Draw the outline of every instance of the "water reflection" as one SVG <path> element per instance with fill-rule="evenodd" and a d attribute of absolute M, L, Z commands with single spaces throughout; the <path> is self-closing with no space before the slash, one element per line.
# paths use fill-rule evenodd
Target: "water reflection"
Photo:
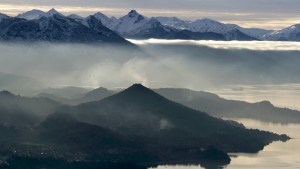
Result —
<path fill-rule="evenodd" d="M 256 154 L 236 153 L 230 153 L 232 160 L 230 165 L 222 167 L 228 169 L 238 169 L 243 168 L 250 169 L 254 168 L 273 169 L 283 169 L 281 168 L 289 169 L 300 168 L 300 124 L 285 124 L 269 123 L 255 120 L 245 119 L 232 119 L 244 124 L 247 128 L 255 128 L 270 131 L 281 134 L 286 134 L 295 139 L 293 139 L 285 143 L 281 142 L 275 142 L 267 146 L 266 146 L 264 150 Z M 195 165 L 168 165 L 166 166 L 160 166 L 154 169 L 199 169 L 203 168 L 210 169 L 214 167 Z"/>
<path fill-rule="evenodd" d="M 219 95 L 227 99 L 240 100 L 246 101 L 249 102 L 255 102 L 267 100 L 272 102 L 272 104 L 273 104 L 280 107 L 286 107 L 294 109 L 300 110 L 300 105 L 299 101 L 300 97 L 300 84 L 281 84 L 279 85 L 232 85 L 224 86 L 220 88 L 216 89 L 211 89 L 210 91 Z"/>
<path fill-rule="evenodd" d="M 254 120 L 244 119 L 234 119 L 244 124 L 250 128 L 257 128 L 278 133 L 282 133 L 287 134 L 294 139 L 291 140 L 285 143 L 281 142 L 275 142 L 268 146 L 262 151 L 257 154 L 252 155 L 246 154 L 231 154 L 238 156 L 236 158 L 232 158 L 231 164 L 227 167 L 228 169 L 247 168 L 255 168 L 253 167 L 269 169 L 286 168 L 295 168 L 300 167 L 300 125 L 296 124 L 286 124 L 284 125 L 280 124 L 268 123 Z"/>
<path fill-rule="evenodd" d="M 160 166 L 159 166 L 155 168 L 149 168 L 152 169 L 202 169 L 205 167 L 203 167 L 200 165 L 162 165 Z M 222 169 L 225 167 L 219 167 L 213 166 L 211 167 L 206 167 L 204 168 L 207 169 Z"/>

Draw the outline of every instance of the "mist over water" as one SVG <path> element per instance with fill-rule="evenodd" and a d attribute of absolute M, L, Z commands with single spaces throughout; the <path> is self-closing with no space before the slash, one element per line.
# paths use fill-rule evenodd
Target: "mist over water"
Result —
<path fill-rule="evenodd" d="M 299 43 L 295 42 L 238 42 L 204 41 L 158 40 L 151 39 L 149 40 L 130 40 L 141 47 L 143 52 L 133 50 L 114 46 L 101 47 L 97 46 L 74 44 L 49 44 L 51 43 L 22 45 L 23 44 L 0 44 L 1 55 L 0 56 L 0 72 L 29 77 L 41 82 L 44 88 L 51 87 L 78 86 L 91 88 L 104 87 L 112 89 L 127 87 L 134 83 L 141 83 L 146 86 L 154 88 L 169 87 L 188 88 L 196 90 L 212 91 L 226 98 L 233 99 L 239 99 L 254 102 L 265 100 L 269 100 L 282 107 L 300 108 L 300 106 L 295 102 L 298 90 L 295 86 L 300 83 L 300 52 Z M 0 82 L 0 88 L 14 91 L 19 86 L 11 87 L 3 87 Z M 18 84 L 26 89 L 26 84 Z M 285 89 L 279 87 L 284 85 Z M 286 99 L 281 97 L 286 95 Z M 268 91 L 271 96 L 267 95 Z M 31 87 L 33 83 L 29 83 Z"/>
<path fill-rule="evenodd" d="M 96 87 L 100 86 L 111 87 L 123 87 L 135 82 L 139 82 L 151 87 L 165 87 L 169 86 L 184 87 L 200 90 L 215 86 L 235 84 L 268 84 L 299 83 L 300 79 L 299 75 L 300 51 L 271 50 L 225 49 L 217 49 L 201 45 L 194 45 L 186 44 L 188 42 L 192 43 L 194 41 L 185 41 L 175 45 L 171 42 L 168 44 L 149 44 L 139 46 L 144 50 L 143 54 L 135 51 L 118 47 L 101 47 L 84 45 L 64 44 L 42 44 L 24 45 L 0 44 L 1 55 L 0 72 L 9 73 L 31 77 L 41 81 L 47 86 L 64 86 L 68 85 L 77 86 L 85 86 Z M 288 46 L 300 49 L 297 43 L 286 42 Z M 244 47 L 250 46 L 241 44 L 246 42 L 238 42 Z M 215 40 L 214 43 L 222 43 Z M 273 44 L 274 42 L 262 42 Z M 236 42 L 225 42 L 230 43 L 236 44 Z M 247 42 L 253 44 L 256 42 Z"/>
<path fill-rule="evenodd" d="M 131 77 L 136 77 L 132 74 L 128 75 L 131 71 L 131 67 L 127 65 L 134 61 L 137 57 L 134 52 L 127 51 L 127 49 L 110 47 L 103 47 L 72 44 L 45 44 L 23 45 L 22 44 L 14 45 L 1 44 L 0 47 L 1 53 L 0 57 L 1 61 L 0 72 L 15 74 L 34 78 L 42 82 L 46 86 L 93 86 L 93 87 L 101 85 L 108 86 L 112 86 L 120 84 L 127 84 L 131 83 L 132 79 Z"/>

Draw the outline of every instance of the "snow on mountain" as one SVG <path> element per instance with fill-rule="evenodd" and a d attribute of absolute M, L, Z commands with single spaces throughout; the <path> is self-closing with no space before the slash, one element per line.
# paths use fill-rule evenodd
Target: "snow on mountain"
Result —
<path fill-rule="evenodd" d="M 265 41 L 266 40 L 279 41 L 300 41 L 300 24 L 297 24 L 283 29 L 281 30 L 275 31 L 264 36 Z"/>
<path fill-rule="evenodd" d="M 200 19 L 189 23 L 187 28 L 192 31 L 197 32 L 212 32 L 219 33 L 223 34 L 231 30 L 237 29 L 238 27 L 237 25 L 229 24 L 224 24 L 217 21 L 206 18 L 202 19 Z"/>
<path fill-rule="evenodd" d="M 158 39 L 162 38 L 166 38 L 172 34 L 173 32 L 172 30 L 165 27 L 157 20 L 155 19 L 150 19 L 142 25 L 138 27 L 136 27 L 136 29 L 131 31 L 130 34 L 128 34 L 124 35 L 128 37 L 139 38 L 158 38 Z"/>
<path fill-rule="evenodd" d="M 150 18 L 144 25 L 139 27 L 135 30 L 129 33 L 132 33 L 130 34 L 123 35 L 126 37 L 136 39 L 147 39 L 151 38 L 160 39 L 175 39 L 194 40 L 227 40 L 225 36 L 221 34 L 213 33 L 208 32 L 208 33 L 193 32 L 188 30 L 180 30 L 172 28 L 168 26 L 162 25 L 159 21 L 154 18 Z"/>
<path fill-rule="evenodd" d="M 99 12 L 93 15 L 93 16 L 99 20 L 101 21 L 101 23 L 112 30 L 114 30 L 119 21 L 119 20 L 114 17 L 110 18 L 103 14 Z"/>
<path fill-rule="evenodd" d="M 97 13 L 93 15 L 96 18 L 105 26 L 125 37 L 132 38 L 144 39 L 151 38 L 158 38 L 176 39 L 180 38 L 187 39 L 202 39 L 206 37 L 210 39 L 216 39 L 220 40 L 225 38 L 224 36 L 215 34 L 202 34 L 198 32 L 193 32 L 186 29 L 182 26 L 182 29 L 177 29 L 177 26 L 184 25 L 186 21 L 182 21 L 175 17 L 171 18 L 165 17 L 154 18 L 149 18 L 145 17 L 134 10 L 131 10 L 128 14 L 124 16 L 119 19 L 113 18 L 115 17 L 110 18 L 101 13 Z M 90 18 L 88 17 L 81 22 L 86 26 L 91 27 L 86 21 Z M 173 23 L 175 24 L 169 27 Z M 162 22 L 166 24 L 162 24 Z M 208 32 L 203 32 L 206 33 Z"/>
<path fill-rule="evenodd" d="M 80 23 L 89 28 L 91 28 L 90 20 L 92 16 L 102 25 L 125 37 L 138 37 L 142 38 L 145 37 L 154 38 L 152 37 L 161 38 L 167 38 L 202 39 L 206 37 L 221 39 L 234 40 L 251 40 L 258 39 L 267 40 L 300 41 L 300 25 L 296 25 L 277 31 L 268 30 L 256 28 L 244 28 L 234 24 L 227 24 L 206 18 L 193 21 L 187 21 L 179 19 L 176 17 L 155 17 L 149 18 L 145 17 L 134 10 L 131 10 L 128 14 L 118 19 L 114 17 L 109 17 L 99 12 L 91 16 L 86 18 L 73 14 L 66 17 Z M 29 20 L 37 20 L 43 17 L 50 18 L 56 15 L 64 16 L 53 8 L 47 12 L 35 9 L 18 15 L 17 18 L 23 18 Z M 0 14 L 0 21 L 8 16 Z M 47 23 L 40 22 L 39 24 L 43 27 L 47 26 Z M 204 33 L 216 33 L 214 34 L 202 34 Z M 93 28 L 97 28 L 94 24 Z"/>
<path fill-rule="evenodd" d="M 45 12 L 40 10 L 34 9 L 18 15 L 17 18 L 21 18 L 29 20 L 33 20 L 38 19 L 42 17 L 52 17 L 52 16 L 57 14 L 59 15 L 63 15 L 57 11 L 53 8 L 51 9 L 47 12 Z"/>
<path fill-rule="evenodd" d="M 114 22 L 118 22 L 120 20 L 116 18 L 117 17 L 112 16 L 110 19 Z"/>
<path fill-rule="evenodd" d="M 100 35 L 103 36 L 103 40 L 104 39 L 108 37 L 110 39 L 108 40 L 123 41 L 123 38 L 122 38 L 116 33 L 105 26 L 102 23 L 99 19 L 92 15 L 85 19 L 85 21 L 89 28 Z"/>
<path fill-rule="evenodd" d="M 34 10 L 28 11 L 27 12 L 17 15 L 18 18 L 21 18 L 29 20 L 39 19 L 41 17 L 46 15 L 46 13 L 40 10 L 32 9 Z"/>
<path fill-rule="evenodd" d="M 213 40 L 248 40 L 246 39 L 252 40 L 255 38 L 250 37 L 235 29 L 231 28 L 227 30 L 220 30 L 224 28 L 223 24 L 209 19 L 199 20 L 191 23 L 187 21 L 182 21 L 175 17 L 171 18 L 166 17 L 150 18 L 145 17 L 140 14 L 137 11 L 133 10 L 126 15 L 120 18 L 118 22 L 112 22 L 111 19 L 100 13 L 93 15 L 101 20 L 104 25 L 117 32 L 121 35 L 128 38 L 146 39 L 150 38 L 167 39 L 185 39 L 202 40 L 206 39 Z M 203 30 L 196 30 L 198 23 Z M 111 26 L 111 23 L 118 23 L 114 26 Z M 225 32 L 229 32 L 229 33 L 225 35 Z M 196 28 L 192 29 L 193 25 Z"/>
<path fill-rule="evenodd" d="M 102 25 L 100 21 L 93 17 L 87 21 L 90 26 L 88 27 L 77 21 L 71 18 L 60 15 L 53 13 L 54 15 L 51 17 L 42 17 L 38 19 L 30 20 L 25 20 L 21 18 L 12 17 L 4 21 L 0 22 L 0 41 L 6 41 L 37 42 L 53 42 L 76 43 L 98 44 L 109 43 L 122 44 L 132 46 L 132 44 L 127 41 L 116 33 Z"/>
<path fill-rule="evenodd" d="M 273 31 L 255 28 L 243 28 L 235 24 L 226 24 L 210 19 L 206 18 L 193 21 L 184 21 L 179 19 L 175 17 L 154 17 L 158 20 L 164 25 L 172 27 L 178 29 L 186 29 L 195 32 L 211 32 L 223 34 L 237 29 L 246 34 L 249 36 L 259 39 L 264 35 L 269 33 Z"/>
<path fill-rule="evenodd" d="M 239 27 L 236 25 L 228 24 L 224 24 L 217 21 L 206 18 L 193 21 L 184 21 L 179 19 L 175 17 L 156 17 L 163 25 L 170 26 L 177 29 L 186 29 L 195 32 L 207 32 L 222 33 L 222 34 L 234 29 L 236 29 Z"/>
<path fill-rule="evenodd" d="M 128 14 L 124 16 L 119 19 L 119 23 L 117 24 L 113 30 L 115 30 L 116 31 L 122 35 L 130 35 L 134 33 L 136 29 L 140 29 L 139 28 L 144 26 L 149 20 L 149 19 L 141 15 L 134 10 L 133 10 L 128 13 Z"/>
<path fill-rule="evenodd" d="M 128 14 L 122 17 L 116 21 L 114 21 L 114 23 L 118 23 L 111 29 L 126 37 L 139 38 L 161 38 L 170 36 L 170 28 L 163 25 L 156 19 L 154 18 L 148 18 L 140 14 L 136 11 L 135 10 L 131 10 Z"/>
<path fill-rule="evenodd" d="M 188 24 L 188 29 L 192 31 L 201 32 L 213 32 L 217 33 L 226 34 L 226 33 L 234 30 L 238 30 L 245 34 L 254 38 L 260 39 L 262 36 L 273 31 L 269 30 L 267 30 L 255 28 L 243 28 L 238 25 L 234 24 L 226 24 L 213 20 L 209 19 L 205 18 L 207 19 L 203 19 L 197 20 Z"/>
<path fill-rule="evenodd" d="M 52 16 L 58 14 L 59 15 L 63 15 L 57 11 L 57 10 L 53 8 L 51 9 L 46 13 L 50 16 Z"/>
<path fill-rule="evenodd" d="M 157 20 L 161 23 L 166 26 L 168 26 L 178 29 L 187 29 L 189 21 L 185 21 L 181 20 L 176 17 L 155 17 L 153 18 Z"/>

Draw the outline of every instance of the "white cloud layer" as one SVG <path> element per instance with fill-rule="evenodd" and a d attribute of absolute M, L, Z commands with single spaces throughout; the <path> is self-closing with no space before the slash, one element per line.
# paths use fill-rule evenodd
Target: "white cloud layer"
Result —
<path fill-rule="evenodd" d="M 206 46 L 211 48 L 222 49 L 243 49 L 254 50 L 269 51 L 267 50 L 274 51 L 300 51 L 300 42 L 294 42 L 272 41 L 223 41 L 201 40 L 169 40 L 155 39 L 143 40 L 139 40 L 127 39 L 130 41 L 138 45 L 157 44 L 182 44 L 193 45 Z"/>

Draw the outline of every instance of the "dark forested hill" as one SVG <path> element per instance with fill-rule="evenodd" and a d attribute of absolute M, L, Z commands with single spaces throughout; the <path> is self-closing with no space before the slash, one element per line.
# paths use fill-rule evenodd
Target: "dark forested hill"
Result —
<path fill-rule="evenodd" d="M 162 131 L 170 131 L 178 129 L 194 137 L 204 139 L 204 144 L 212 144 L 217 147 L 227 151 L 244 151 L 253 152 L 258 151 L 271 142 L 275 140 L 285 140 L 285 136 L 281 136 L 274 134 L 253 130 L 249 130 L 232 125 L 225 121 L 212 117 L 205 113 L 195 110 L 169 100 L 163 97 L 151 90 L 139 84 L 135 84 L 129 88 L 117 94 L 99 101 L 87 103 L 72 107 L 64 107 L 59 110 L 59 112 L 70 113 L 81 121 L 106 127 L 118 132 L 127 134 L 153 137 L 158 135 Z M 205 142 L 209 140 L 211 142 Z"/>
<path fill-rule="evenodd" d="M 196 91 L 185 89 L 166 88 L 164 89 L 160 89 L 154 90 L 163 96 L 169 99 L 187 106 L 194 109 L 201 111 L 207 112 L 211 115 L 216 117 L 237 118 L 248 118 L 270 122 L 281 123 L 300 123 L 300 112 L 296 110 L 292 110 L 287 108 L 280 108 L 273 105 L 268 101 L 259 102 L 255 103 L 250 103 L 242 101 L 232 100 L 227 100 L 216 95 L 211 93 L 206 92 Z"/>

